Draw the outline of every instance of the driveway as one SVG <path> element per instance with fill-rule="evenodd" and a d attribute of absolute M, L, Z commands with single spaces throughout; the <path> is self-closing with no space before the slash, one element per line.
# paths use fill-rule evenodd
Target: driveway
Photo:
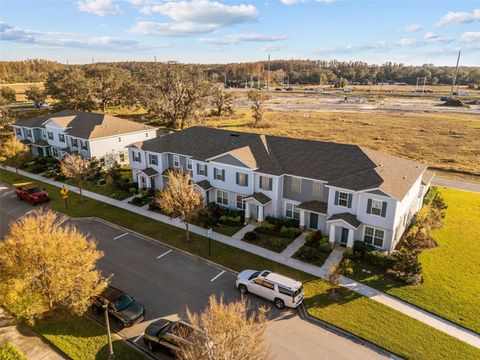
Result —
<path fill-rule="evenodd" d="M 148 324 L 159 318 L 179 319 L 185 317 L 186 306 L 193 311 L 198 311 L 204 308 L 211 294 L 224 297 L 225 301 L 239 300 L 240 296 L 235 286 L 235 274 L 217 265 L 170 248 L 157 242 L 115 226 L 93 219 L 74 219 L 68 221 L 81 231 L 97 241 L 99 247 L 105 254 L 98 266 L 105 275 L 113 274 L 112 285 L 121 289 L 130 294 L 146 308 L 146 320 L 130 328 L 123 329 L 120 333 L 143 347 L 141 335 Z M 301 319 L 295 310 L 278 311 L 261 299 L 248 295 L 248 300 L 253 307 L 264 306 L 270 307 L 267 338 L 276 359 L 384 359 L 385 356 Z M 16 200 L 12 195 L 12 187 L 0 186 L 0 213 L 1 223 L 0 236 L 4 236 L 8 230 L 7 224 L 32 210 L 32 206 Z M 159 352 L 156 356 L 161 359 L 169 358 L 167 354 Z"/>

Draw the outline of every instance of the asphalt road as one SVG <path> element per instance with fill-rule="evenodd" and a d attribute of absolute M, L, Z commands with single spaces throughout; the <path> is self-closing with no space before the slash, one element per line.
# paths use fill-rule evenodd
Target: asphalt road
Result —
<path fill-rule="evenodd" d="M 225 301 L 232 301 L 241 298 L 235 286 L 235 274 L 216 265 L 173 249 L 122 228 L 91 219 L 73 219 L 68 221 L 81 231 L 97 241 L 98 247 L 105 253 L 98 266 L 105 275 L 112 274 L 112 285 L 121 289 L 130 294 L 146 307 L 146 320 L 132 327 L 121 330 L 120 333 L 139 345 L 144 346 L 141 336 L 146 326 L 151 322 L 159 318 L 177 319 L 185 317 L 186 306 L 193 311 L 198 311 L 205 307 L 211 294 L 223 297 Z M 246 295 L 253 308 L 262 305 L 270 307 L 267 338 L 276 359 L 330 359 L 381 359 L 386 357 L 365 347 L 301 319 L 295 310 L 277 311 L 268 303 L 252 295 Z M 0 184 L 0 238 L 8 232 L 8 224 L 34 209 L 31 205 L 18 201 L 15 197 L 12 188 Z M 158 359 L 169 359 L 166 353 L 156 352 Z"/>

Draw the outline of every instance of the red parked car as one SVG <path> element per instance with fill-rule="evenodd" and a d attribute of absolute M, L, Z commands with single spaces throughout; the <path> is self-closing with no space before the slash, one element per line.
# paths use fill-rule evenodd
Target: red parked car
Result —
<path fill-rule="evenodd" d="M 49 195 L 46 191 L 35 184 L 29 184 L 24 186 L 19 187 L 15 190 L 18 200 L 24 200 L 28 201 L 34 205 L 50 201 Z"/>

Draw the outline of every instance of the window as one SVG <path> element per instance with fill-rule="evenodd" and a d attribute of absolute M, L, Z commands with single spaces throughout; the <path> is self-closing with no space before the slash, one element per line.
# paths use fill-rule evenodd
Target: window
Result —
<path fill-rule="evenodd" d="M 88 150 L 87 141 L 83 142 L 84 141 L 81 141 L 81 145 L 83 150 Z"/>
<path fill-rule="evenodd" d="M 384 230 L 370 227 L 366 226 L 364 232 L 364 241 L 365 243 L 379 247 L 382 247 L 385 233 Z"/>
<path fill-rule="evenodd" d="M 207 168 L 206 164 L 201 164 L 197 163 L 197 174 L 200 175 L 207 176 Z"/>
<path fill-rule="evenodd" d="M 19 136 L 23 135 L 22 134 L 21 128 L 16 128 L 16 134 Z"/>
<path fill-rule="evenodd" d="M 52 152 L 54 157 L 59 157 L 59 154 L 57 148 L 52 148 Z"/>
<path fill-rule="evenodd" d="M 216 189 L 216 202 L 221 205 L 228 206 L 228 192 L 221 190 Z"/>
<path fill-rule="evenodd" d="M 59 141 L 64 143 L 65 141 L 65 135 L 63 134 L 58 134 L 59 138 Z"/>
<path fill-rule="evenodd" d="M 225 170 L 223 169 L 214 168 L 214 179 L 217 180 L 225 181 Z"/>
<path fill-rule="evenodd" d="M 121 142 L 122 140 L 122 138 L 120 136 L 118 139 L 118 142 Z"/>
<path fill-rule="evenodd" d="M 141 156 L 139 152 L 137 152 L 133 151 L 132 153 L 133 161 L 137 162 L 141 162 Z"/>
<path fill-rule="evenodd" d="M 242 173 L 237 172 L 236 175 L 236 184 L 242 186 L 248 186 L 248 174 Z"/>
<path fill-rule="evenodd" d="M 50 140 L 54 140 L 53 132 L 48 131 L 47 134 L 48 139 Z"/>
<path fill-rule="evenodd" d="M 78 141 L 77 139 L 73 139 L 72 137 L 71 141 L 72 147 L 78 148 Z"/>
<path fill-rule="evenodd" d="M 321 198 L 323 193 L 323 183 L 318 181 L 313 181 L 312 186 L 312 194 L 314 197 Z"/>
<path fill-rule="evenodd" d="M 26 130 L 27 134 L 27 137 L 32 138 L 33 138 L 32 135 L 32 131 L 29 129 Z"/>
<path fill-rule="evenodd" d="M 340 206 L 351 208 L 352 198 L 352 194 L 350 194 L 343 192 L 336 191 L 335 194 L 334 204 Z"/>
<path fill-rule="evenodd" d="M 245 210 L 245 196 L 238 194 L 236 196 L 236 208 L 241 210 Z"/>
<path fill-rule="evenodd" d="M 157 155 L 149 154 L 149 164 L 154 165 L 158 165 L 158 157 Z"/>
<path fill-rule="evenodd" d="M 380 200 L 368 199 L 367 202 L 367 214 L 373 214 L 373 215 L 385 217 L 386 216 L 387 202 L 381 201 Z"/>
<path fill-rule="evenodd" d="M 268 281 L 261 279 L 255 279 L 254 282 L 259 285 L 265 287 L 269 289 L 274 290 L 275 287 L 273 283 L 271 283 Z"/>
<path fill-rule="evenodd" d="M 285 217 L 299 220 L 300 218 L 300 213 L 298 209 L 297 210 L 297 206 L 292 203 L 288 203 L 288 201 L 285 205 Z"/>
<path fill-rule="evenodd" d="M 187 171 L 192 171 L 193 169 L 193 164 L 191 159 L 189 158 L 187 158 L 186 163 Z"/>
<path fill-rule="evenodd" d="M 179 168 L 180 166 L 180 159 L 178 155 L 174 155 L 173 158 L 173 167 L 175 168 Z"/>
<path fill-rule="evenodd" d="M 292 192 L 301 193 L 301 178 L 293 177 L 291 177 L 291 190 Z"/>
<path fill-rule="evenodd" d="M 371 207 L 371 213 L 374 215 L 380 216 L 382 212 L 382 208 L 383 202 L 381 201 L 376 200 L 372 200 Z"/>
<path fill-rule="evenodd" d="M 260 176 L 259 181 L 259 187 L 264 190 L 269 191 L 271 191 L 272 190 L 273 180 L 272 178 L 264 176 Z"/>

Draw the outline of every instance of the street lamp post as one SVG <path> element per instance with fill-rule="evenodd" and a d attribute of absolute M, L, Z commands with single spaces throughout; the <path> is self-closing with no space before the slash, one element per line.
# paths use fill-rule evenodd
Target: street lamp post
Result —
<path fill-rule="evenodd" d="M 115 360 L 115 356 L 113 352 L 113 347 L 111 338 L 111 334 L 109 321 L 108 312 L 108 301 L 106 301 L 103 305 L 105 312 L 105 319 L 107 331 L 108 340 L 109 350 L 108 360 Z"/>

